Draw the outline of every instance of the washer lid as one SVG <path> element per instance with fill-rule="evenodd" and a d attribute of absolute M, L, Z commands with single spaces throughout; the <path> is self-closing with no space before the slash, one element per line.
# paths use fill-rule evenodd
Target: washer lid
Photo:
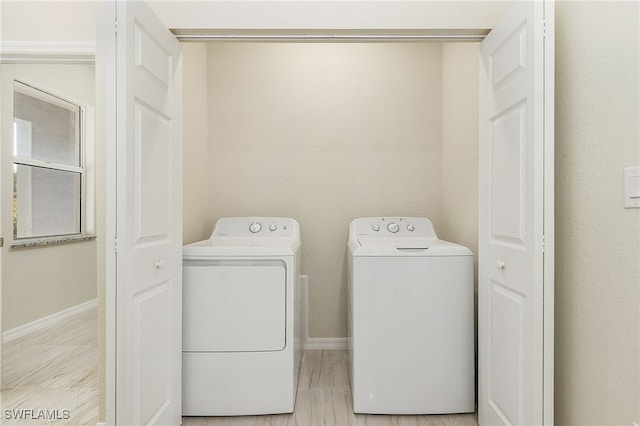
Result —
<path fill-rule="evenodd" d="M 358 218 L 352 221 L 349 228 L 349 239 L 351 240 L 367 238 L 397 240 L 406 239 L 411 240 L 436 239 L 437 236 L 430 219 L 421 217 L 368 217 L 364 218 Z"/>
<path fill-rule="evenodd" d="M 439 239 L 435 238 L 401 238 L 397 239 L 387 238 L 358 238 L 357 240 L 361 247 L 392 247 L 398 249 L 428 249 Z"/>
<path fill-rule="evenodd" d="M 355 256 L 394 257 L 401 257 L 418 256 L 423 257 L 473 255 L 468 248 L 449 242 L 438 239 L 432 224 L 428 218 L 412 217 L 367 217 L 353 220 L 349 229 L 349 238 L 347 243 L 350 255 Z"/>
<path fill-rule="evenodd" d="M 449 242 L 437 239 L 409 240 L 397 240 L 392 244 L 388 244 L 387 239 L 381 239 L 377 240 L 365 238 L 354 241 L 352 240 L 348 242 L 349 255 L 356 257 L 428 257 L 451 256 L 472 256 L 472 252 L 466 247 Z"/>

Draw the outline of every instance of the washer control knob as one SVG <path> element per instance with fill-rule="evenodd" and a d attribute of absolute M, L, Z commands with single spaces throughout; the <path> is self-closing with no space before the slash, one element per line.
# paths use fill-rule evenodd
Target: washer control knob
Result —
<path fill-rule="evenodd" d="M 272 231 L 272 232 L 277 230 L 277 226 L 276 224 L 272 224 L 269 226 L 269 230 Z"/>
<path fill-rule="evenodd" d="M 380 226 L 377 224 L 373 224 L 372 226 L 372 230 L 378 232 L 380 230 Z"/>
<path fill-rule="evenodd" d="M 414 231 L 415 228 L 413 224 L 408 224 L 407 226 L 407 230 L 410 231 Z"/>
<path fill-rule="evenodd" d="M 250 224 L 249 229 L 251 233 L 256 233 L 261 231 L 262 227 L 262 225 L 261 224 L 257 222 L 254 222 Z"/>
<path fill-rule="evenodd" d="M 398 232 L 400 228 L 398 224 L 394 222 L 390 223 L 387 226 L 388 231 L 392 233 L 396 233 Z"/>

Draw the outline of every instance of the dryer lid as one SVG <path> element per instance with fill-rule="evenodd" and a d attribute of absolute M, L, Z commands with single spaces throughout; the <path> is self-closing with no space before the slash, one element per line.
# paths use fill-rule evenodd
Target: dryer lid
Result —
<path fill-rule="evenodd" d="M 239 257 L 272 256 L 288 256 L 295 255 L 301 244 L 299 240 L 284 238 L 279 239 L 275 238 L 212 238 L 183 246 L 183 259 L 203 259 L 232 256 Z"/>
<path fill-rule="evenodd" d="M 218 219 L 211 238 L 183 246 L 183 259 L 190 259 L 207 258 L 221 256 L 269 256 L 294 255 L 301 245 L 298 221 L 292 218 L 262 217 L 231 217 Z"/>

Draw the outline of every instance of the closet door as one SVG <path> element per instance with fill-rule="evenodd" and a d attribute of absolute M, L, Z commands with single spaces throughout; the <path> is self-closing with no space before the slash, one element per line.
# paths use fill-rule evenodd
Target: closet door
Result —
<path fill-rule="evenodd" d="M 489 34 L 480 46 L 481 62 L 480 67 L 479 240 L 479 425 L 538 425 L 553 424 L 553 129 L 553 2 L 517 2 Z"/>
<path fill-rule="evenodd" d="M 116 36 L 109 51 L 113 60 L 107 60 L 107 96 L 115 93 L 107 112 L 116 111 L 114 142 L 109 140 L 108 165 L 108 210 L 116 213 L 116 219 L 108 223 L 107 235 L 116 235 L 107 259 L 108 271 L 108 308 L 115 302 L 115 336 L 109 332 L 115 347 L 108 351 L 108 366 L 115 365 L 113 388 L 108 388 L 108 422 L 120 425 L 177 425 L 181 422 L 182 239 L 182 229 L 181 72 L 181 45 L 142 1 L 119 1 L 112 4 Z M 115 84 L 114 92 L 109 91 L 109 84 Z"/>

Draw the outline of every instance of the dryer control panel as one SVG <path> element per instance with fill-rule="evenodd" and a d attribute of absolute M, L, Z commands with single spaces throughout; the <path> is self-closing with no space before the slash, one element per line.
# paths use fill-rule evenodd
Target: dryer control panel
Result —
<path fill-rule="evenodd" d="M 365 218 L 359 218 L 353 221 L 350 229 L 355 232 L 354 238 L 392 238 L 396 239 L 403 238 L 437 238 L 433 225 L 429 219 L 421 217 L 369 217 Z"/>
<path fill-rule="evenodd" d="M 242 237 L 265 238 L 277 237 L 280 238 L 286 237 L 295 238 L 299 238 L 299 226 L 296 220 L 292 218 L 272 217 L 225 217 L 218 220 L 215 226 L 211 237 Z"/>

